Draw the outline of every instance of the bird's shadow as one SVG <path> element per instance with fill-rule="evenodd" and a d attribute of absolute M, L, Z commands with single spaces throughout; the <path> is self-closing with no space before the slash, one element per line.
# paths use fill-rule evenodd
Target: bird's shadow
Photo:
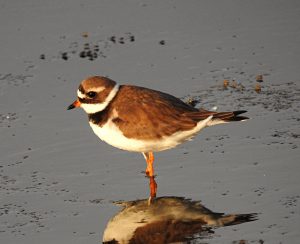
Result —
<path fill-rule="evenodd" d="M 201 239 L 207 238 L 213 235 L 214 229 L 220 227 L 240 224 L 256 220 L 258 215 L 254 213 L 246 214 L 231 214 L 217 213 L 210 210 L 201 204 L 200 201 L 195 201 L 181 197 L 172 196 L 156 197 L 151 196 L 151 184 L 155 183 L 155 187 L 157 187 L 155 180 L 150 178 L 150 198 L 138 200 L 117 202 L 115 203 L 123 208 L 113 217 L 109 221 L 103 235 L 103 243 L 110 244 L 118 243 L 123 244 L 128 243 L 132 244 L 149 243 L 161 244 L 178 242 L 183 243 L 201 243 Z"/>

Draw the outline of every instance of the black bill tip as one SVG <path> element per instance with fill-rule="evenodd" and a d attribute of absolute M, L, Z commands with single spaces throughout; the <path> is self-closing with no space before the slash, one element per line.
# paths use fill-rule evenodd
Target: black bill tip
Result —
<path fill-rule="evenodd" d="M 71 105 L 68 106 L 67 110 L 70 110 L 75 108 L 80 107 L 81 104 L 79 100 L 74 101 Z"/>
<path fill-rule="evenodd" d="M 76 105 L 72 104 L 68 106 L 67 109 L 68 110 L 74 109 L 76 107 L 74 106 Z"/>

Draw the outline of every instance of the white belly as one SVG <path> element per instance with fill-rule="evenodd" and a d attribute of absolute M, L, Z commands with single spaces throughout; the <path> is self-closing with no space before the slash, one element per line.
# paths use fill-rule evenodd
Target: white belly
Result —
<path fill-rule="evenodd" d="M 92 123 L 90 125 L 97 136 L 102 140 L 111 145 L 120 149 L 129 151 L 140 152 L 161 151 L 172 148 L 191 138 L 202 129 L 207 126 L 207 123 L 212 119 L 212 115 L 206 119 L 198 123 L 196 127 L 191 130 L 187 131 L 180 131 L 175 133 L 170 136 L 164 137 L 158 140 L 145 140 L 145 141 L 134 139 L 128 138 L 127 139 L 119 129 L 113 122 L 109 120 L 106 124 L 100 127 Z"/>

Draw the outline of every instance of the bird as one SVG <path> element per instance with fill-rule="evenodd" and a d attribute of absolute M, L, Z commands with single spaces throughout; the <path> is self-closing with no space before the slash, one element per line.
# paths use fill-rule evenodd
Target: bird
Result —
<path fill-rule="evenodd" d="M 158 152 L 173 148 L 182 143 L 191 139 L 205 127 L 236 121 L 243 121 L 249 118 L 240 115 L 248 111 L 241 110 L 226 112 L 219 112 L 206 110 L 202 108 L 198 109 L 169 94 L 159 91 L 143 87 L 132 85 L 122 85 L 107 77 L 101 76 L 92 76 L 83 80 L 80 84 L 77 91 L 77 98 L 72 104 L 68 106 L 68 110 L 80 107 L 87 113 L 89 124 L 96 135 L 103 141 L 117 148 L 128 151 L 142 153 L 146 161 L 146 168 L 145 172 L 147 176 L 154 177 L 154 152 Z"/>
<path fill-rule="evenodd" d="M 129 201 L 120 201 L 114 203 L 122 207 L 122 208 L 116 215 L 109 220 L 103 234 L 103 243 L 108 244 L 112 244 L 117 243 L 121 244 L 134 243 L 153 243 L 157 244 L 164 243 L 189 243 L 193 240 L 199 240 L 212 234 L 217 227 L 236 225 L 257 220 L 259 216 L 255 213 L 241 214 L 227 214 L 214 212 L 202 205 L 200 201 L 196 201 L 182 197 L 174 196 L 163 196 L 155 199 L 151 205 L 148 205 L 148 200 L 144 199 Z"/>

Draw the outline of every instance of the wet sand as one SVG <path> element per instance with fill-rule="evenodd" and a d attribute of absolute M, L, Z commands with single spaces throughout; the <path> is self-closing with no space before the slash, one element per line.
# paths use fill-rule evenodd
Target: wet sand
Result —
<path fill-rule="evenodd" d="M 32 0 L 24 2 L 0 2 L 1 53 L 0 58 L 0 128 L 1 132 L 0 163 L 0 243 L 99 243 L 108 222 L 121 209 L 112 202 L 121 200 L 128 201 L 148 198 L 148 180 L 141 171 L 146 168 L 142 155 L 121 151 L 103 143 L 91 132 L 84 111 L 66 111 L 66 107 L 75 99 L 77 86 L 86 76 L 95 75 L 107 76 L 123 84 L 129 83 L 163 91 L 181 98 L 185 101 L 195 101 L 196 106 L 210 109 L 217 106 L 219 111 L 243 109 L 251 119 L 247 122 L 216 126 L 203 130 L 193 141 L 181 145 L 175 149 L 156 154 L 155 164 L 159 197 L 172 196 L 186 197 L 201 203 L 216 212 L 235 213 L 258 213 L 258 220 L 247 223 L 217 228 L 215 233 L 198 241 L 204 243 L 297 243 L 300 239 L 299 147 L 300 83 L 299 77 L 300 5 L 297 1 L 253 1 L 245 2 L 229 0 L 220 2 L 190 1 L 186 2 L 178 1 L 38 1 Z M 256 82 L 257 75 L 262 75 L 263 82 Z M 224 80 L 228 80 L 229 85 L 224 89 Z"/>

